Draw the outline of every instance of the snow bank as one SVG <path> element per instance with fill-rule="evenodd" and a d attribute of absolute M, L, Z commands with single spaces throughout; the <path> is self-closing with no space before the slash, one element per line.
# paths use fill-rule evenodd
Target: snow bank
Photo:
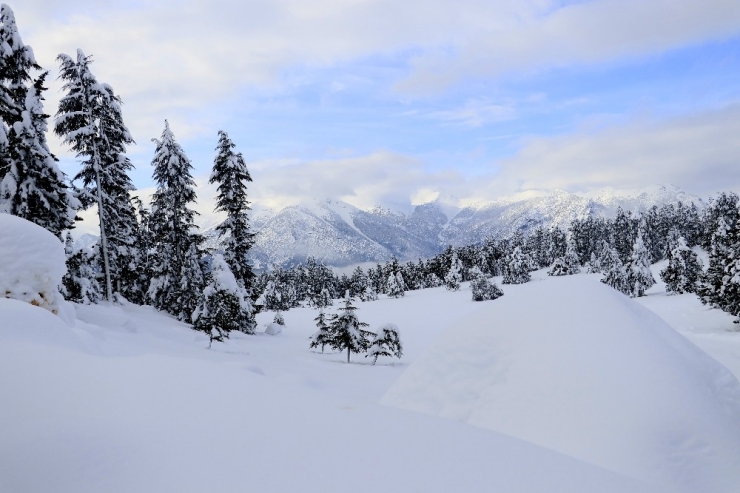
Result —
<path fill-rule="evenodd" d="M 0 214 L 0 296 L 20 300 L 46 309 L 58 315 L 64 302 L 58 288 L 66 271 L 64 246 L 60 240 L 47 230 L 21 218 L 7 214 Z"/>
<path fill-rule="evenodd" d="M 12 343 L 23 343 L 28 344 L 59 347 L 83 352 L 87 350 L 70 326 L 65 323 L 61 318 L 53 315 L 48 311 L 14 299 L 0 298 L 0 343 L 8 346 Z M 54 371 L 50 367 L 48 371 Z"/>
<path fill-rule="evenodd" d="M 740 385 L 732 374 L 667 325 L 660 317 L 614 290 L 595 281 L 592 276 L 569 276 L 510 288 L 506 296 L 458 322 L 403 373 L 382 399 L 383 404 L 454 419 L 511 435 L 636 478 L 666 485 L 674 491 L 733 492 L 740 482 Z"/>

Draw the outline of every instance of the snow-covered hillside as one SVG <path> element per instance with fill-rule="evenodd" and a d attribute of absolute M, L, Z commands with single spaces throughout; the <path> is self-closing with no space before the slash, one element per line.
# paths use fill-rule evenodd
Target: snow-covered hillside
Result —
<path fill-rule="evenodd" d="M 271 216 L 261 217 L 255 228 L 258 233 L 252 255 L 258 266 L 269 264 L 287 265 L 305 260 L 306 256 L 315 256 L 331 266 L 343 266 L 365 262 L 385 261 L 394 256 L 402 260 L 428 258 L 443 250 L 447 245 L 460 246 L 480 242 L 487 237 L 506 237 L 517 231 L 528 231 L 538 226 L 549 227 L 555 225 L 566 226 L 575 219 L 583 219 L 589 217 L 612 217 L 618 207 L 635 212 L 645 211 L 654 205 L 675 204 L 680 201 L 685 204 L 694 203 L 702 209 L 705 204 L 701 199 L 690 195 L 675 187 L 657 186 L 619 194 L 609 191 L 590 198 L 560 191 L 546 193 L 520 200 L 500 200 L 459 209 L 439 200 L 416 206 L 409 215 L 378 208 L 365 211 L 340 201 L 322 200 L 288 207 Z"/>
<path fill-rule="evenodd" d="M 347 491 L 666 492 L 694 491 L 728 493 L 740 482 L 738 429 L 740 385 L 730 373 L 650 311 L 604 286 L 592 275 L 552 279 L 540 271 L 529 284 L 504 287 L 505 297 L 490 302 L 472 303 L 467 283 L 456 293 L 439 288 L 408 292 L 406 297 L 358 304 L 358 316 L 374 330 L 389 321 L 399 325 L 404 346 L 404 359 L 380 359 L 376 367 L 361 359 L 347 366 L 342 355 L 308 350 L 308 338 L 314 331 L 315 310 L 300 308 L 285 313 L 286 327 L 279 336 L 237 334 L 209 351 L 207 337 L 148 307 L 111 305 L 76 306 L 76 320 L 71 327 L 47 311 L 15 300 L 0 299 L 0 396 L 0 491 L 111 492 Z M 740 361 L 740 336 L 728 315 L 700 306 L 692 296 L 665 296 L 657 285 L 641 303 L 657 312 L 673 313 L 681 333 L 724 361 Z M 410 383 L 427 382 L 428 386 L 410 385 L 409 399 L 431 394 L 448 412 L 419 413 L 381 404 L 381 398 L 397 407 L 399 391 Z M 258 315 L 261 331 L 272 318 L 272 312 Z"/>

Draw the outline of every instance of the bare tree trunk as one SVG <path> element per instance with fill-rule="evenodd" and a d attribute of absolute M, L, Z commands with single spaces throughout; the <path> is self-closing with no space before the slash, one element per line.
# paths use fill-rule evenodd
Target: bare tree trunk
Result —
<path fill-rule="evenodd" d="M 95 155 L 96 161 L 94 165 L 96 174 L 97 188 L 97 194 L 99 222 L 101 238 L 101 244 L 103 252 L 105 283 L 106 281 L 106 297 L 109 302 L 112 301 L 112 289 L 110 271 L 109 253 L 106 233 L 105 232 L 105 226 L 102 195 L 102 188 L 100 174 L 99 156 L 97 154 L 97 146 L 95 146 Z"/>
<path fill-rule="evenodd" d="M 348 346 L 347 351 L 347 363 L 350 363 L 350 349 Z"/>

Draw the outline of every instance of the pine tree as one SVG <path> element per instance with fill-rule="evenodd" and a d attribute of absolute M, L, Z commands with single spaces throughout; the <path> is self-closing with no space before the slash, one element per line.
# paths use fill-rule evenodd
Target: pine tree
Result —
<path fill-rule="evenodd" d="M 600 281 L 606 284 L 628 296 L 632 296 L 632 288 L 629 281 L 628 273 L 624 265 L 619 258 L 619 256 L 615 249 L 609 248 L 608 253 L 610 259 L 609 266 L 605 273 L 605 277 Z"/>
<path fill-rule="evenodd" d="M 357 308 L 351 304 L 353 300 L 347 291 L 344 301 L 344 306 L 339 309 L 339 313 L 331 321 L 330 327 L 331 337 L 329 343 L 333 349 L 340 351 L 347 350 L 347 363 L 350 362 L 351 353 L 359 353 L 367 350 L 369 346 L 369 337 L 372 333 L 363 329 L 369 325 L 359 321 L 355 312 Z"/>
<path fill-rule="evenodd" d="M 472 301 L 479 301 L 494 300 L 504 295 L 503 291 L 497 286 L 493 280 L 488 280 L 481 270 L 476 267 L 470 271 L 472 278 L 471 283 Z"/>
<path fill-rule="evenodd" d="M 22 119 L 21 114 L 25 110 L 26 84 L 32 80 L 31 70 L 42 70 L 36 61 L 31 47 L 24 44 L 18 30 L 14 14 L 11 8 L 4 3 L 0 7 L 0 120 L 10 128 L 18 121 Z M 0 174 L 0 179 L 4 178 Z"/>
<path fill-rule="evenodd" d="M 374 366 L 380 356 L 385 356 L 390 357 L 394 356 L 400 359 L 403 354 L 402 344 L 399 337 L 398 327 L 394 324 L 387 324 L 380 328 L 372 341 L 367 353 L 365 357 L 373 357 L 373 364 Z"/>
<path fill-rule="evenodd" d="M 729 279 L 728 274 L 732 266 L 732 257 L 731 253 L 734 241 L 733 240 L 737 234 L 734 227 L 727 223 L 724 215 L 718 215 L 716 229 L 711 238 L 707 271 L 701 277 L 700 284 L 697 289 L 697 293 L 702 303 L 721 309 L 725 306 L 725 288 Z"/>
<path fill-rule="evenodd" d="M 62 232 L 74 227 L 75 211 L 80 205 L 67 181 L 66 177 L 59 169 L 56 158 L 50 151 L 46 141 L 47 121 L 48 117 L 43 110 L 43 100 L 44 82 L 47 74 L 45 71 L 26 92 L 25 103 L 19 119 L 11 128 L 7 137 L 8 152 L 4 160 L 6 164 L 0 180 L 0 211 L 21 217 L 43 227 L 61 238 Z"/>
<path fill-rule="evenodd" d="M 216 149 L 217 153 L 209 183 L 217 183 L 216 211 L 224 212 L 227 216 L 225 220 L 216 227 L 219 237 L 223 239 L 224 251 L 224 257 L 229 264 L 238 282 L 245 288 L 250 288 L 254 275 L 248 258 L 249 252 L 254 242 L 254 234 L 251 232 L 248 215 L 250 204 L 247 198 L 247 183 L 252 181 L 241 153 L 234 153 L 235 145 L 224 131 L 218 131 L 219 141 Z"/>
<path fill-rule="evenodd" d="M 457 252 L 453 252 L 450 263 L 450 267 L 444 278 L 444 283 L 447 290 L 456 291 L 460 289 L 460 284 L 462 281 L 462 264 L 458 257 Z"/>
<path fill-rule="evenodd" d="M 134 187 L 128 175 L 133 166 L 125 154 L 127 145 L 132 144 L 133 140 L 123 121 L 120 105 L 121 101 L 109 85 L 99 83 L 90 71 L 91 59 L 78 49 L 76 59 L 61 53 L 57 58 L 60 62 L 60 77 L 65 83 L 62 89 L 67 93 L 60 101 L 56 118 L 55 133 L 63 138 L 63 142 L 70 145 L 82 162 L 82 168 L 75 178 L 81 180 L 86 192 L 83 196 L 83 206 L 98 205 L 101 249 L 105 280 L 106 298 L 112 301 L 113 285 L 125 295 L 128 287 L 136 276 L 135 247 L 137 225 L 135 212 L 129 193 Z"/>
<path fill-rule="evenodd" d="M 566 245 L 567 243 L 565 255 L 556 259 L 548 272 L 548 275 L 553 276 L 573 275 L 580 272 L 579 259 L 576 249 L 575 243 L 571 235 L 567 240 Z"/>
<path fill-rule="evenodd" d="M 388 277 L 387 286 L 387 295 L 392 298 L 396 298 L 403 297 L 405 294 L 403 287 L 401 284 L 403 281 L 401 278 L 401 283 L 399 283 L 398 277 L 391 272 Z"/>
<path fill-rule="evenodd" d="M 330 326 L 327 322 L 327 318 L 323 310 L 320 310 L 318 315 L 315 319 L 317 330 L 310 338 L 310 348 L 314 348 L 321 347 L 321 352 L 323 353 L 326 345 L 331 343 L 332 335 Z M 329 320 L 331 320 L 330 316 Z"/>
<path fill-rule="evenodd" d="M 529 266 L 529 258 L 522 252 L 521 247 L 515 247 L 511 253 L 506 257 L 503 269 L 503 284 L 518 284 L 525 283 L 530 281 Z"/>
<path fill-rule="evenodd" d="M 674 247 L 669 254 L 669 261 L 668 265 L 660 274 L 661 279 L 666 283 L 666 291 L 679 294 L 695 292 L 699 277 L 702 271 L 697 255 L 687 246 L 683 237 L 679 237 Z"/>
<path fill-rule="evenodd" d="M 73 241 L 69 231 L 66 236 L 65 246 L 66 262 L 67 271 L 62 280 L 61 290 L 66 300 L 82 304 L 91 304 L 96 303 L 100 300 L 101 292 L 97 277 L 94 270 L 95 260 L 95 256 L 82 249 L 75 251 Z"/>
<path fill-rule="evenodd" d="M 626 267 L 631 294 L 632 297 L 639 297 L 644 296 L 645 291 L 655 284 L 650 267 L 650 254 L 643 241 L 642 234 L 638 233 L 634 246 Z"/>
<path fill-rule="evenodd" d="M 160 140 L 154 139 L 156 146 L 155 155 L 152 162 L 157 189 L 153 196 L 150 220 L 150 228 L 155 246 L 152 261 L 153 276 L 148 292 L 154 306 L 158 309 L 167 311 L 181 320 L 188 320 L 197 306 L 198 299 L 204 288 L 204 280 L 200 262 L 202 257 L 201 248 L 202 238 L 198 233 L 193 219 L 197 213 L 188 206 L 196 200 L 194 188 L 195 184 L 191 174 L 192 165 L 173 135 L 167 122 Z"/>

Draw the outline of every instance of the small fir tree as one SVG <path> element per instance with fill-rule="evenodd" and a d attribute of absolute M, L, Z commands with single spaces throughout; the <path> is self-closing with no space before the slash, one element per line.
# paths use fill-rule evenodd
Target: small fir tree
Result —
<path fill-rule="evenodd" d="M 331 334 L 331 338 L 329 342 L 333 349 L 340 351 L 347 350 L 347 363 L 350 362 L 351 353 L 358 353 L 366 351 L 369 345 L 369 337 L 372 333 L 362 328 L 369 324 L 359 321 L 355 312 L 358 309 L 352 305 L 352 298 L 347 290 L 344 301 L 344 306 L 339 309 L 339 313 L 331 321 L 330 330 Z"/>
<path fill-rule="evenodd" d="M 456 291 L 460 289 L 460 284 L 462 281 L 462 269 L 463 267 L 461 262 L 457 255 L 457 252 L 453 252 L 451 258 L 450 267 L 444 279 L 444 283 L 447 290 Z"/>
<path fill-rule="evenodd" d="M 472 301 L 479 301 L 494 300 L 504 295 L 503 291 L 496 285 L 494 281 L 487 278 L 479 268 L 476 267 L 470 271 L 472 278 L 471 283 Z"/>
<path fill-rule="evenodd" d="M 243 288 L 239 285 L 225 260 L 219 253 L 213 256 L 209 282 L 204 289 L 198 306 L 192 315 L 193 326 L 197 330 L 208 333 L 211 339 L 221 342 L 233 331 L 239 331 L 250 334 L 254 333 L 256 325 L 254 321 L 254 309 L 249 298 L 245 294 Z"/>
<path fill-rule="evenodd" d="M 699 277 L 702 271 L 701 265 L 696 254 L 687 246 L 683 237 L 679 237 L 674 247 L 669 253 L 669 261 L 668 265 L 660 274 L 661 279 L 666 283 L 666 291 L 679 294 L 695 292 Z"/>
<path fill-rule="evenodd" d="M 645 291 L 655 284 L 650 267 L 650 253 L 642 240 L 642 235 L 639 231 L 633 247 L 633 251 L 626 266 L 628 277 L 628 281 L 632 297 L 639 297 L 644 296 Z"/>
<path fill-rule="evenodd" d="M 327 318 L 331 321 L 331 317 L 326 316 L 323 310 L 320 310 L 318 315 L 315 319 L 317 330 L 310 338 L 310 348 L 315 348 L 320 347 L 323 354 L 326 347 L 325 346 L 330 343 L 332 336 L 330 326 L 327 322 Z"/>
<path fill-rule="evenodd" d="M 93 304 L 98 302 L 101 298 L 101 291 L 94 268 L 96 262 L 95 255 L 83 249 L 75 250 L 73 241 L 69 231 L 66 236 L 65 246 L 66 262 L 67 271 L 62 280 L 62 292 L 66 300 L 82 304 Z"/>
<path fill-rule="evenodd" d="M 626 295 L 631 296 L 632 292 L 631 286 L 629 282 L 627 270 L 619 258 L 618 254 L 615 249 L 609 249 L 613 254 L 613 258 L 611 258 L 609 269 L 605 271 L 605 276 L 601 281 Z"/>
<path fill-rule="evenodd" d="M 503 267 L 503 284 L 519 284 L 528 282 L 531 280 L 528 267 L 529 265 L 529 260 L 526 255 L 522 252 L 521 247 L 517 246 L 512 251 L 506 258 Z"/>
<path fill-rule="evenodd" d="M 388 297 L 395 298 L 403 297 L 405 294 L 402 284 L 403 281 L 401 277 L 400 283 L 397 275 L 390 273 L 388 277 L 387 286 L 386 285 Z"/>
<path fill-rule="evenodd" d="M 275 315 L 272 322 L 278 325 L 284 326 L 285 324 L 284 318 L 282 312 L 278 310 L 275 314 Z"/>
<path fill-rule="evenodd" d="M 374 366 L 380 356 L 394 357 L 401 358 L 403 354 L 402 344 L 399 337 L 398 327 L 394 324 L 387 324 L 380 328 L 371 343 L 366 356 L 373 358 L 373 364 Z"/>

